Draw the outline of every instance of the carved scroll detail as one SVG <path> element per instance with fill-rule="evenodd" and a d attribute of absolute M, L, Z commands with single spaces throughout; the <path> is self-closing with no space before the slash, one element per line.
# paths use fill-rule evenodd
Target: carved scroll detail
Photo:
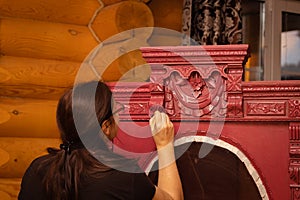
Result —
<path fill-rule="evenodd" d="M 242 117 L 243 115 L 242 102 L 242 98 L 243 100 L 242 94 L 228 94 L 228 98 L 227 115 L 229 117 Z"/>

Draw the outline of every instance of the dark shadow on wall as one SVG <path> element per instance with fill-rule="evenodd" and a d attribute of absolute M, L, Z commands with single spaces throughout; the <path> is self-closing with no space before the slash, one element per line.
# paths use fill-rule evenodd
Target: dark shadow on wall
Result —
<path fill-rule="evenodd" d="M 183 187 L 185 200 L 261 200 L 261 198 L 257 187 L 247 169 L 237 156 L 228 150 L 220 147 L 214 146 L 211 152 L 205 157 L 201 159 L 198 157 L 199 149 L 203 143 L 193 142 L 188 149 L 177 161 L 177 163 Z M 158 174 L 157 170 L 149 173 L 150 179 L 155 183 L 157 183 Z M 188 143 L 176 147 L 176 152 L 180 152 L 179 148 L 187 148 Z M 157 161 L 152 168 L 157 168 Z"/>

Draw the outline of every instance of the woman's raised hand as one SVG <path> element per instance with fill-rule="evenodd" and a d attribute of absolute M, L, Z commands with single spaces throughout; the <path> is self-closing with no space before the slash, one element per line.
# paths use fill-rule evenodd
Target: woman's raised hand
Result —
<path fill-rule="evenodd" d="M 174 137 L 174 128 L 172 123 L 169 118 L 167 114 L 163 113 L 164 112 L 155 111 L 154 115 L 153 116 L 150 120 L 150 125 L 152 133 L 157 149 L 159 149 L 167 145 L 168 144 L 173 143 Z"/>

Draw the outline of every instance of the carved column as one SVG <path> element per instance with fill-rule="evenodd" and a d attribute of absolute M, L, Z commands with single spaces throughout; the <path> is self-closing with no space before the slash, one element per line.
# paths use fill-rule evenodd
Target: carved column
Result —
<path fill-rule="evenodd" d="M 291 200 L 299 200 L 300 198 L 300 122 L 291 122 L 289 126 L 289 130 L 290 148 L 290 161 L 289 172 L 290 178 Z M 299 112 L 298 115 L 300 115 Z"/>
<path fill-rule="evenodd" d="M 237 66 L 233 65 L 229 65 L 228 70 L 228 79 L 226 87 L 228 98 L 228 102 L 227 111 L 228 115 L 227 116 L 231 118 L 236 118 L 243 117 L 243 113 L 242 102 L 243 98 L 242 91 L 242 77 L 243 69 L 238 64 Z"/>
<path fill-rule="evenodd" d="M 196 42 L 202 45 L 233 44 L 237 44 L 242 42 L 242 23 L 240 11 L 241 11 L 241 0 L 184 0 L 183 11 L 183 19 L 182 32 L 189 36 Z M 188 44 L 189 40 L 184 40 L 183 44 Z"/>

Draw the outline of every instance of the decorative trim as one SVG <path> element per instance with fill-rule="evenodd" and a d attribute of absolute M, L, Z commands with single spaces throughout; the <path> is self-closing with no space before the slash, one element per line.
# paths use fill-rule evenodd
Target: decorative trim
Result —
<path fill-rule="evenodd" d="M 270 93 L 273 93 L 274 95 L 287 96 L 291 93 L 293 97 L 300 96 L 300 90 L 299 81 L 295 81 L 289 80 L 291 81 L 279 81 L 281 82 L 275 81 L 263 81 L 247 82 L 243 82 L 242 85 L 242 91 L 247 95 L 254 95 L 258 93 L 263 96 L 270 96 Z"/>

